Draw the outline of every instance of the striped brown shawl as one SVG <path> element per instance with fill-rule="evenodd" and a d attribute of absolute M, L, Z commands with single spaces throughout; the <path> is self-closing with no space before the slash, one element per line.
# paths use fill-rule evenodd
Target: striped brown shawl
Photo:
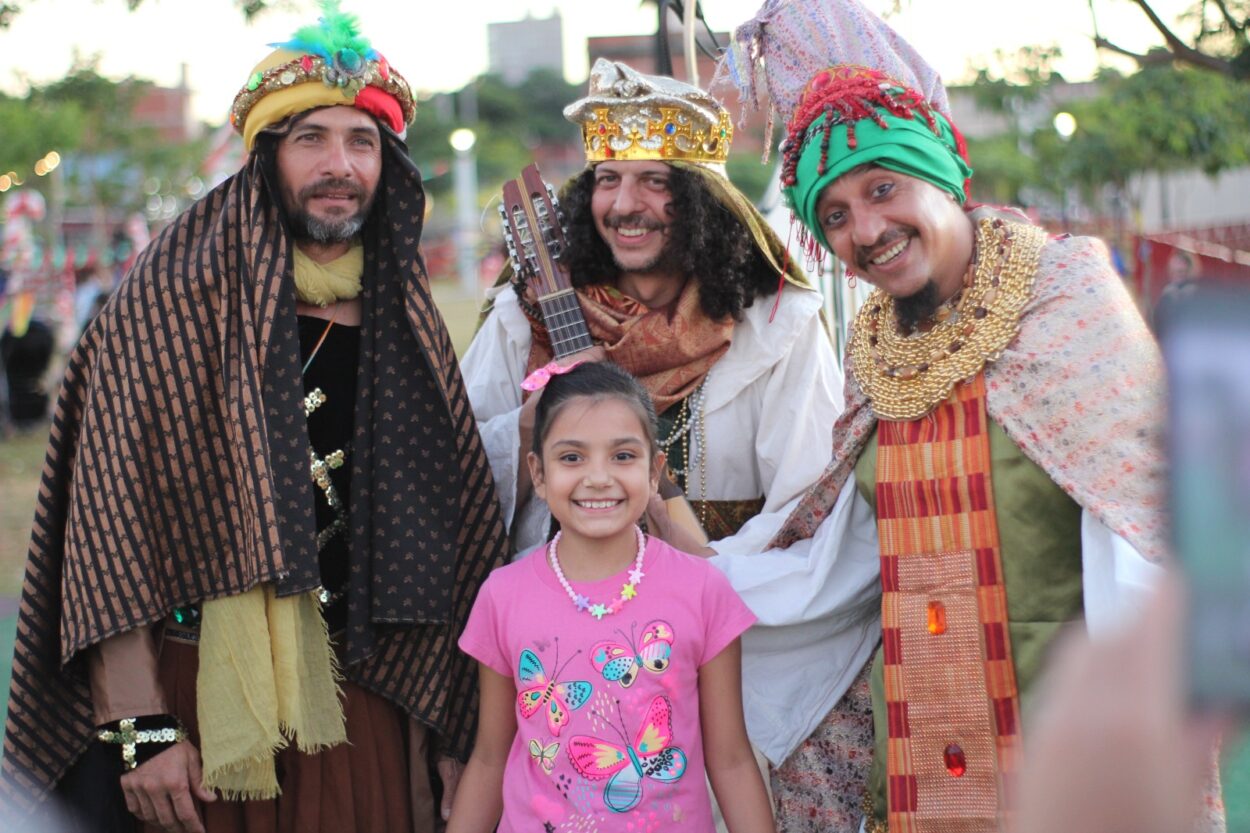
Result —
<path fill-rule="evenodd" d="M 0 803 L 23 814 L 35 806 L 86 747 L 93 729 L 90 691 L 76 659 L 82 650 L 114 634 L 161 620 L 174 607 L 238 593 L 260 582 L 276 581 L 282 595 L 310 589 L 319 583 L 291 261 L 291 244 L 275 186 L 273 139 L 265 139 L 242 171 L 188 210 L 150 245 L 72 354 L 55 411 L 23 588 L 0 781 Z M 383 178 L 364 236 L 366 251 L 351 493 L 351 571 L 345 674 L 437 730 L 450 753 L 467 756 L 476 710 L 475 667 L 455 646 L 479 585 L 491 569 L 506 560 L 506 539 L 491 477 L 445 324 L 434 306 L 418 247 L 425 202 L 421 179 L 401 141 L 386 131 Z"/>

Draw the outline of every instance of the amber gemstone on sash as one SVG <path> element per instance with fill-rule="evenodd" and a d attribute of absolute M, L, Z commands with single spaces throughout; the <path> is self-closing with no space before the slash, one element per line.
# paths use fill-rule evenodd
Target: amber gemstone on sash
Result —
<path fill-rule="evenodd" d="M 944 763 L 949 773 L 954 777 L 962 777 L 966 771 L 966 761 L 964 752 L 959 745 L 952 743 L 946 747 L 944 754 Z"/>
<path fill-rule="evenodd" d="M 946 632 L 947 627 L 946 610 L 945 606 L 941 601 L 933 600 L 928 603 L 927 608 L 927 628 L 930 633 L 934 635 L 940 635 Z"/>

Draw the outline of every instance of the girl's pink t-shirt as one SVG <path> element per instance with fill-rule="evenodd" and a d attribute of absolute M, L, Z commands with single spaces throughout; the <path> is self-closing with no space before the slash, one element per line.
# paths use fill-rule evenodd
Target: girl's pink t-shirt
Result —
<path fill-rule="evenodd" d="M 648 537 L 637 595 L 616 612 L 598 619 L 577 607 L 560 585 L 542 547 L 491 574 L 482 587 L 459 645 L 467 654 L 515 681 L 517 731 L 506 766 L 501 833 L 694 831 L 714 830 L 704 768 L 697 673 L 756 620 L 722 574 L 705 560 L 673 549 L 663 541 Z M 629 570 L 604 581 L 571 585 L 592 604 L 614 602 L 630 579 Z"/>

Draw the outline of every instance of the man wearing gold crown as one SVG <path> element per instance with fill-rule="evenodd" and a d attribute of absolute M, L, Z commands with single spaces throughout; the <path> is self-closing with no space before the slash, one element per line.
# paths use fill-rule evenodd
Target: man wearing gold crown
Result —
<path fill-rule="evenodd" d="M 833 428 L 834 454 L 825 472 L 760 553 L 723 560 L 722 566 L 755 611 L 782 604 L 792 619 L 826 627 L 824 666 L 776 676 L 744 697 L 747 710 L 776 716 L 775 733 L 763 746 L 774 764 L 780 828 L 790 831 L 998 831 L 1012 827 L 1008 785 L 1021 760 L 1022 717 L 1049 646 L 1066 623 L 1083 618 L 1092 633 L 1108 632 L 1143 602 L 1143 590 L 1157 581 L 1167 549 L 1162 448 L 1162 370 L 1157 347 L 1098 240 L 1048 234 L 1019 215 L 968 205 L 971 166 L 936 74 L 888 27 L 854 0 L 771 0 L 737 32 L 726 75 L 740 81 L 744 100 L 758 101 L 757 79 L 789 122 L 782 163 L 783 190 L 814 255 L 829 251 L 875 289 L 853 321 L 847 352 L 846 410 Z M 1218 801 L 1211 802 L 1208 829 L 1218 829 Z"/>
<path fill-rule="evenodd" d="M 415 110 L 409 85 L 359 33 L 356 20 L 329 2 L 319 23 L 302 29 L 255 68 L 229 114 L 250 153 L 242 170 L 184 213 L 145 252 L 73 353 L 58 403 L 24 583 L 0 786 L 6 823 L 37 814 L 50 792 L 89 811 L 96 828 L 130 829 L 125 810 L 149 827 L 183 831 L 427 831 L 437 824 L 428 763 L 437 760 L 450 800 L 457 758 L 466 758 L 475 720 L 475 668 L 454 647 L 480 582 L 503 559 L 506 540 L 488 466 L 445 326 L 434 306 L 418 249 L 425 193 L 401 137 Z M 119 784 L 124 810 L 108 804 Z"/>
<path fill-rule="evenodd" d="M 588 167 L 564 186 L 562 197 L 569 245 L 564 257 L 595 345 L 591 353 L 622 365 L 646 385 L 661 416 L 661 443 L 712 544 L 706 548 L 683 538 L 673 544 L 709 555 L 730 544 L 745 525 L 773 535 L 785 517 L 780 510 L 819 476 L 820 456 L 830 448 L 828 426 L 838 412 L 841 377 L 821 315 L 821 299 L 751 203 L 727 180 L 724 168 L 733 132 L 728 112 L 706 92 L 672 79 L 642 75 L 626 65 L 601 59 L 592 68 L 588 96 L 566 108 L 565 116 L 582 127 Z M 546 540 L 550 518 L 543 501 L 529 496 L 524 451 L 528 446 L 534 396 L 522 407 L 521 380 L 553 359 L 551 341 L 526 289 L 514 283 L 491 290 L 492 306 L 464 359 L 464 373 L 518 552 Z"/>

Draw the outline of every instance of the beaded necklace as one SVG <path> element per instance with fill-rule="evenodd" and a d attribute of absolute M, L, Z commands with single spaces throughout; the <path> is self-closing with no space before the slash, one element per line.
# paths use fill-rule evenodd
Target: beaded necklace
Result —
<path fill-rule="evenodd" d="M 909 421 L 924 416 L 947 397 L 956 383 L 973 377 L 1005 350 L 1018 333 L 1020 316 L 1029 300 L 1046 233 L 1036 227 L 984 218 L 976 228 L 977 263 L 954 305 L 938 312 L 930 329 L 923 332 L 900 333 L 891 296 L 878 289 L 874 291 L 855 318 L 848 349 L 855 379 L 871 401 L 878 418 Z"/>
<path fill-rule="evenodd" d="M 623 586 L 618 598 L 609 604 L 593 603 L 583 594 L 578 594 L 572 587 L 564 575 L 558 556 L 558 546 L 562 536 L 562 531 L 556 533 L 548 547 L 548 558 L 558 581 L 578 610 L 583 610 L 599 621 L 604 616 L 618 612 L 628 601 L 636 597 L 637 589 L 645 575 L 642 569 L 646 543 L 646 538 L 639 527 L 635 525 L 634 529 L 637 541 L 637 552 L 634 563 L 634 567 L 629 573 L 629 581 Z"/>
<path fill-rule="evenodd" d="M 699 449 L 698 463 L 700 476 L 699 509 L 700 524 L 707 525 L 706 452 L 707 445 L 704 404 L 706 384 L 710 371 L 693 393 L 683 400 L 673 425 L 667 436 L 656 442 L 668 458 L 668 470 L 680 486 L 688 493 L 691 485 L 689 481 L 694 465 L 692 458 L 695 443 L 691 443 L 697 428 L 697 445 Z M 676 458 L 671 447 L 680 442 L 683 451 L 681 467 L 674 465 Z"/>

